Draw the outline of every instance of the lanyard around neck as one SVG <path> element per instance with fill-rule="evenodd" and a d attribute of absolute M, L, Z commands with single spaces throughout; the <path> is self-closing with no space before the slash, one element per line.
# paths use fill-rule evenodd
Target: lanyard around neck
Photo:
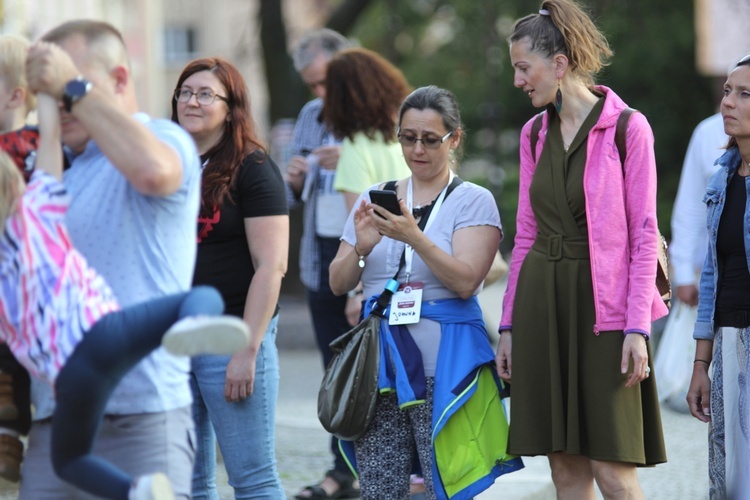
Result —
<path fill-rule="evenodd" d="M 429 212 L 428 218 L 423 230 L 424 233 L 426 233 L 435 219 L 441 207 L 446 195 L 447 190 L 453 179 L 454 175 L 451 170 L 448 183 L 444 187 L 435 201 L 432 208 Z M 405 264 L 406 282 L 409 283 L 412 266 L 414 250 L 410 245 L 406 244 L 405 249 Z M 409 210 L 412 211 L 413 197 L 413 191 L 412 178 L 410 177 L 408 181 L 406 203 Z"/>

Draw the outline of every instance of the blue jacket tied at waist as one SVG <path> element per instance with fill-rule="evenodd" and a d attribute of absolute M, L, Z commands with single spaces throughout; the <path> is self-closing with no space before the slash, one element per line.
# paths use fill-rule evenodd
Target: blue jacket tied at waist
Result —
<path fill-rule="evenodd" d="M 507 388 L 497 376 L 494 365 L 494 353 L 487 335 L 480 307 L 475 296 L 469 299 L 446 299 L 423 302 L 420 317 L 441 323 L 441 335 L 434 386 L 432 424 L 433 461 L 432 466 L 436 493 L 438 499 L 469 499 L 488 488 L 498 476 L 523 468 L 522 460 L 507 454 L 508 421 L 501 399 Z M 381 356 L 379 386 L 381 393 L 395 391 L 401 408 L 425 402 L 425 379 L 420 351 L 405 325 L 389 325 L 386 318 L 381 323 L 380 336 Z M 352 443 L 342 442 L 342 448 L 355 468 Z M 367 315 L 374 304 L 374 297 L 365 304 L 364 310 Z"/>

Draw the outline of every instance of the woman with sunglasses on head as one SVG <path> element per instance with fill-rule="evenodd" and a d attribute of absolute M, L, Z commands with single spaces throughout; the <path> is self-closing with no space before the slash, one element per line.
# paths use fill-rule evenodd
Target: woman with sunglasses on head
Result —
<path fill-rule="evenodd" d="M 203 163 L 202 201 L 199 219 L 198 251 L 194 284 L 211 284 L 219 290 L 226 303 L 226 312 L 244 319 L 251 329 L 250 347 L 232 356 L 205 356 L 192 359 L 191 385 L 194 398 L 194 415 L 198 437 L 197 454 L 193 478 L 193 499 L 217 498 L 215 482 L 215 444 L 217 440 L 236 498 L 285 498 L 277 471 L 274 449 L 275 412 L 279 378 L 278 355 L 275 344 L 278 319 L 278 297 L 287 262 L 289 230 L 288 211 L 284 183 L 278 168 L 260 144 L 252 117 L 246 83 L 236 67 L 222 58 L 204 58 L 189 63 L 178 78 L 172 103 L 172 118 L 193 136 Z"/>
<path fill-rule="evenodd" d="M 504 447 L 487 461 L 470 453 L 446 466 L 445 453 L 455 454 L 455 442 L 445 444 L 448 436 L 469 444 L 490 435 L 489 449 L 495 450 L 500 430 L 489 417 L 472 429 L 478 434 L 472 437 L 465 428 L 458 431 L 454 425 L 462 419 L 450 417 L 458 413 L 469 421 L 474 416 L 450 395 L 463 394 L 457 387 L 471 379 L 463 395 L 495 398 L 486 407 L 501 411 L 498 382 L 491 365 L 494 359 L 476 296 L 490 267 L 501 238 L 500 217 L 490 191 L 455 177 L 452 166 L 463 136 L 457 102 L 451 92 L 433 86 L 419 88 L 406 98 L 398 115 L 398 138 L 411 175 L 392 183 L 375 184 L 359 196 L 345 226 L 339 250 L 330 267 L 330 283 L 333 293 L 342 294 L 362 280 L 367 311 L 392 277 L 401 285 L 391 302 L 390 311 L 413 312 L 407 324 L 393 318 L 397 315 L 388 313 L 389 326 L 381 330 L 381 345 L 388 345 L 380 361 L 380 391 L 373 421 L 364 436 L 345 447 L 356 460 L 363 499 L 407 498 L 414 446 L 424 475 L 427 498 L 452 496 L 460 492 L 468 498 L 490 486 L 497 475 L 496 460 L 504 457 Z M 370 191 L 385 189 L 396 191 L 398 216 L 371 202 Z M 457 468 L 465 475 L 460 486 L 454 481 Z"/>
<path fill-rule="evenodd" d="M 750 171 L 750 55 L 740 60 L 728 76 L 721 105 L 725 133 L 730 137 L 725 152 L 717 161 L 719 169 L 710 179 L 704 200 L 707 206 L 708 252 L 700 276 L 698 315 L 693 335 L 697 342 L 693 373 L 687 399 L 692 415 L 703 422 L 709 422 L 709 498 L 714 499 L 746 498 L 750 491 L 750 437 L 747 432 L 750 421 L 750 389 L 747 383 L 750 377 L 750 247 L 748 198 Z M 709 365 L 713 371 L 709 379 Z"/>
<path fill-rule="evenodd" d="M 526 123 L 521 133 L 519 202 L 516 235 L 507 289 L 504 297 L 497 357 L 498 374 L 513 384 L 509 452 L 519 455 L 547 455 L 558 498 L 595 499 L 595 481 L 605 498 L 643 498 L 635 467 L 666 462 L 659 407 L 648 342 L 652 321 L 668 313 L 655 285 L 657 256 L 656 173 L 652 131 L 642 113 L 630 114 L 624 129 L 618 123 L 627 106 L 610 88 L 594 85 L 594 77 L 612 55 L 608 43 L 585 12 L 572 0 L 545 0 L 538 13 L 516 20 L 509 39 L 515 86 L 525 91 L 534 107 L 546 110 Z M 617 150 L 618 129 L 623 130 L 624 151 Z"/>

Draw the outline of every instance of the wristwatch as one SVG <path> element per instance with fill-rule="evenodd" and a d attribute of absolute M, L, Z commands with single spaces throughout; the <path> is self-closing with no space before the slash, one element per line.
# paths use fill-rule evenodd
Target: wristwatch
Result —
<path fill-rule="evenodd" d="M 81 76 L 79 76 L 74 79 L 67 82 L 64 88 L 62 99 L 65 110 L 70 113 L 73 105 L 85 96 L 93 87 L 92 83 Z"/>

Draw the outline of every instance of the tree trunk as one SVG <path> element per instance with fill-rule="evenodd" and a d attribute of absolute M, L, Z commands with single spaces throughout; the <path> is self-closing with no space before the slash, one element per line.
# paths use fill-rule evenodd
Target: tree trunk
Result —
<path fill-rule="evenodd" d="M 294 68 L 287 44 L 287 34 L 282 9 L 282 0 L 261 0 L 259 12 L 261 42 L 270 101 L 269 111 L 271 124 L 283 118 L 295 118 L 301 108 L 310 97 L 309 92 Z M 332 14 L 327 24 L 329 28 L 345 34 L 351 30 L 359 17 L 372 0 L 345 0 Z"/>
<path fill-rule="evenodd" d="M 332 14 L 325 26 L 346 36 L 356 23 L 357 19 L 371 2 L 371 0 L 345 0 Z"/>
<path fill-rule="evenodd" d="M 281 0 L 261 0 L 259 12 L 260 22 L 260 35 L 264 61 L 264 65 L 270 101 L 269 111 L 271 124 L 283 118 L 295 118 L 309 96 L 304 84 L 294 69 L 292 60 L 288 52 L 286 28 L 283 18 Z"/>

